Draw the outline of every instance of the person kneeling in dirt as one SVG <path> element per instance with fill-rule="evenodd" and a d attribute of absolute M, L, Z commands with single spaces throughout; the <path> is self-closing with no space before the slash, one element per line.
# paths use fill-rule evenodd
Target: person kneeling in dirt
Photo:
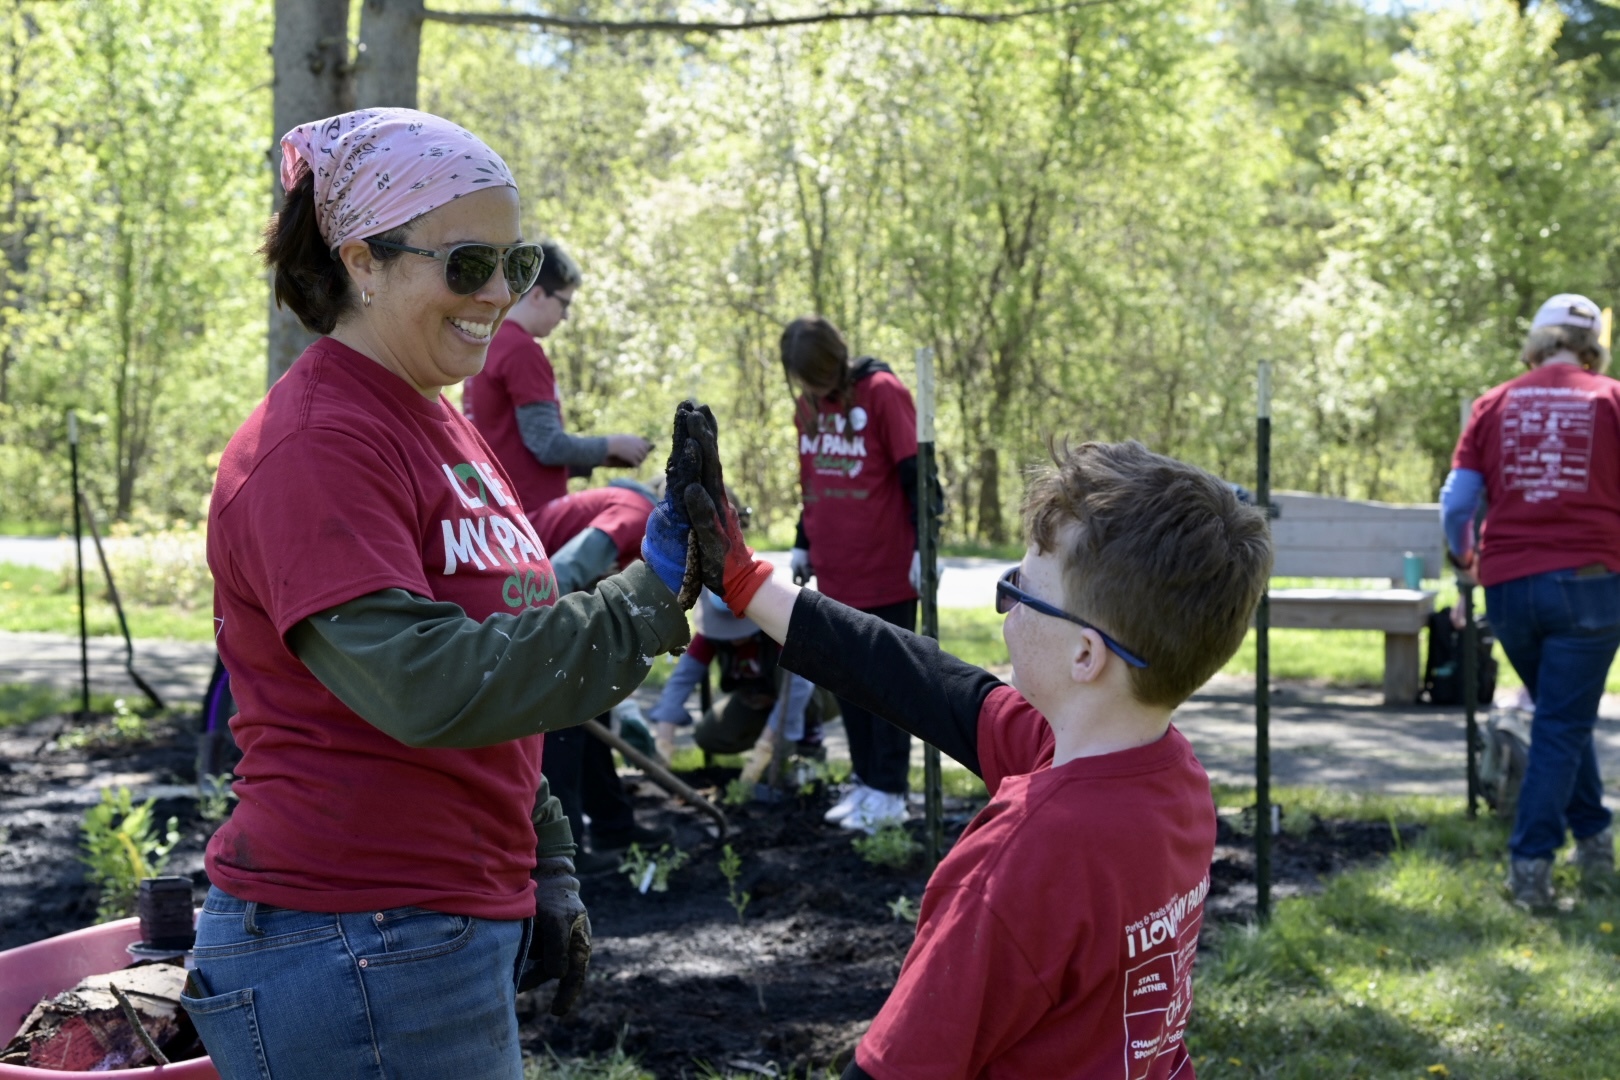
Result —
<path fill-rule="evenodd" d="M 635 821 L 633 804 L 619 777 L 610 747 L 582 726 L 548 733 L 542 770 L 568 819 L 577 845 L 589 834 L 590 851 L 578 850 L 573 860 L 581 876 L 616 871 L 621 861 L 618 853 L 636 844 L 649 851 L 674 839 L 673 828 L 644 826 Z M 560 595 L 593 588 L 599 580 L 638 561 L 647 521 L 658 500 L 654 490 L 634 480 L 618 479 L 601 488 L 586 489 L 549 502 L 531 518 L 551 559 Z M 651 743 L 634 702 L 628 699 L 596 720 L 611 729 L 617 715 L 621 735 L 635 743 Z"/>
<path fill-rule="evenodd" d="M 807 680 L 778 668 L 779 646 L 749 620 L 732 615 L 721 598 L 705 589 L 693 610 L 697 630 L 648 715 L 655 723 L 655 740 L 666 761 L 673 755 L 677 728 L 691 725 L 697 747 L 709 754 L 750 754 L 743 778 L 750 783 L 758 780 L 778 753 L 810 760 L 825 760 L 821 723 L 836 713 L 836 700 Z M 718 664 L 720 695 L 694 723 L 686 705 L 693 691 L 701 683 L 711 664 Z"/>
<path fill-rule="evenodd" d="M 1010 685 L 941 651 L 936 643 L 763 573 L 731 521 L 693 512 L 693 545 L 730 606 L 784 644 L 780 663 L 938 746 L 984 779 L 991 798 L 930 877 L 914 940 L 893 991 L 859 1046 L 844 1078 L 1121 1076 L 1162 1078 L 1193 1073 L 1183 1038 L 1192 998 L 1192 971 L 1216 833 L 1208 779 L 1186 740 L 1170 722 L 1171 713 L 1237 650 L 1268 577 L 1273 558 L 1265 519 L 1209 474 L 1131 443 L 1064 447 L 1030 484 L 1023 509 L 1029 549 L 996 587 L 1013 674 Z"/>

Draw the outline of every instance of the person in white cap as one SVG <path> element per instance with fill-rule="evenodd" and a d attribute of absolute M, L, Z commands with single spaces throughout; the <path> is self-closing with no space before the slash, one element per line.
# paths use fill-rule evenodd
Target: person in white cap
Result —
<path fill-rule="evenodd" d="M 1489 623 L 1535 703 L 1529 759 L 1509 843 L 1509 890 L 1515 902 L 1534 911 L 1555 904 L 1550 875 L 1555 854 L 1572 834 L 1583 883 L 1607 882 L 1615 873 L 1610 811 L 1605 808 L 1593 737 L 1600 697 L 1620 640 L 1620 384 L 1604 374 L 1611 360 L 1600 308 L 1584 295 L 1560 294 L 1547 301 L 1536 314 L 1520 357 L 1529 371 L 1490 390 L 1475 403 L 1441 493 L 1442 521 L 1453 560 L 1484 586 Z M 1482 503 L 1485 523 L 1476 546 L 1473 525 Z"/>

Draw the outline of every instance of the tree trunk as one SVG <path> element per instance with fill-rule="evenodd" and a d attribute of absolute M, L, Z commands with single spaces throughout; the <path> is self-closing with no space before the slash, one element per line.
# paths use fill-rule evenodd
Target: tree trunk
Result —
<path fill-rule="evenodd" d="M 978 494 L 977 529 L 980 540 L 999 545 L 1006 542 L 1007 536 L 1000 500 L 999 485 L 999 450 L 993 445 L 986 444 L 980 447 L 978 457 Z"/>
<path fill-rule="evenodd" d="M 349 81 L 347 38 L 348 3 L 331 0 L 275 0 L 275 25 L 272 52 L 274 72 L 272 142 L 268 156 L 272 174 L 273 212 L 279 211 L 284 195 L 279 178 L 281 158 L 279 137 L 299 124 L 336 115 L 352 108 L 352 88 Z M 314 339 L 291 311 L 280 308 L 271 295 L 269 316 L 268 385 L 273 384 Z"/>
<path fill-rule="evenodd" d="M 355 66 L 355 108 L 382 107 L 417 108 L 418 74 L 421 33 L 424 20 L 424 0 L 362 0 L 359 53 Z"/>

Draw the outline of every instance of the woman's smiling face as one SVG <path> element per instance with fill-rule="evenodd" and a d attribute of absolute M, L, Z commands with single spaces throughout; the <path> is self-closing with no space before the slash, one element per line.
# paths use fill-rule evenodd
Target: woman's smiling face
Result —
<path fill-rule="evenodd" d="M 446 286 L 444 261 L 404 252 L 355 284 L 371 293 L 371 304 L 355 311 L 352 326 L 379 355 L 373 356 L 426 396 L 435 397 L 439 391 L 478 373 L 484 365 L 490 340 L 515 298 L 500 267 L 480 289 L 470 295 L 457 295 Z M 522 240 L 518 193 L 511 187 L 480 190 L 437 208 L 412 223 L 405 244 L 441 253 L 459 243 L 513 244 Z"/>

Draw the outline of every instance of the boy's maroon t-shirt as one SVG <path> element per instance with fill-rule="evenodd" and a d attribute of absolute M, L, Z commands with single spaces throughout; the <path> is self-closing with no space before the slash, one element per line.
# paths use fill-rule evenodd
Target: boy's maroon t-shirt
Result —
<path fill-rule="evenodd" d="M 546 504 L 567 494 L 568 468 L 541 464 L 524 443 L 516 418 L 519 406 L 549 402 L 557 405 L 560 421 L 563 416 L 554 371 L 539 341 L 508 319 L 502 323 L 490 343 L 484 368 L 464 383 L 463 408 L 513 480 L 516 493 L 532 520 Z"/>
<path fill-rule="evenodd" d="M 587 528 L 598 528 L 612 539 L 618 556 L 618 567 L 621 571 L 640 558 L 647 522 L 653 506 L 646 498 L 632 490 L 612 485 L 580 491 L 552 501 L 533 514 L 531 518 L 548 551 L 557 552 L 577 534 Z"/>
<path fill-rule="evenodd" d="M 1183 1041 L 1191 1003 L 1193 967 L 1215 839 L 1215 816 L 1207 776 L 1184 737 L 1174 728 L 1148 746 L 1050 767 L 1055 743 L 1048 723 L 1014 688 L 1000 686 L 987 697 L 978 723 L 978 752 L 990 798 L 927 883 L 915 939 L 890 997 L 857 1049 L 858 1064 L 877 1080 L 988 1078 L 992 1080 L 1186 1080 L 1195 1072 Z"/>
<path fill-rule="evenodd" d="M 1489 586 L 1535 574 L 1599 563 L 1620 573 L 1620 382 L 1566 363 L 1538 367 L 1485 393 L 1477 402 L 1454 454 L 1453 467 L 1479 472 L 1485 477 L 1488 509 L 1480 546 L 1479 581 Z"/>
<path fill-rule="evenodd" d="M 210 511 L 207 553 L 215 581 L 216 638 L 240 712 L 231 727 L 243 752 L 233 814 L 211 839 L 205 864 L 211 882 L 241 899 L 308 911 L 353 912 L 411 905 L 484 918 L 519 919 L 533 914 L 534 833 L 531 816 L 540 775 L 543 735 L 476 749 L 420 749 L 406 746 L 359 717 L 325 688 L 288 648 L 284 635 L 302 620 L 359 596 L 390 588 L 457 604 L 474 620 L 555 602 L 555 581 L 545 552 L 489 446 L 443 397 L 430 401 L 380 364 L 325 337 L 304 353 L 233 437 L 220 464 Z"/>
<path fill-rule="evenodd" d="M 819 592 L 850 606 L 866 610 L 917 598 L 908 578 L 916 541 L 908 500 L 899 483 L 896 464 L 917 454 L 915 405 L 909 392 L 893 373 L 880 371 L 856 382 L 848 416 L 836 398 L 820 398 L 816 417 L 810 418 L 800 413 L 798 425 L 803 522 Z"/>

